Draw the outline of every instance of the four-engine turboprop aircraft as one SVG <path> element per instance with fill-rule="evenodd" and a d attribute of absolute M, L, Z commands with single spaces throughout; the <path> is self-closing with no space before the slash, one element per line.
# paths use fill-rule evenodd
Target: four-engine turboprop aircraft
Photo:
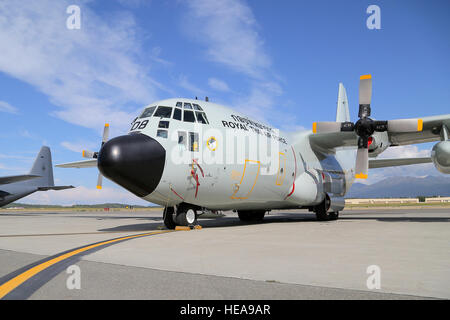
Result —
<path fill-rule="evenodd" d="M 73 186 L 55 186 L 54 184 L 52 162 L 50 148 L 43 146 L 37 156 L 29 174 L 25 175 L 0 177 L 0 207 L 1 207 L 31 194 L 37 191 L 60 190 L 74 188 Z"/>
<path fill-rule="evenodd" d="M 103 175 L 143 199 L 164 206 L 164 222 L 169 229 L 179 225 L 195 225 L 197 215 L 208 210 L 236 210 L 241 220 L 261 220 L 267 211 L 274 209 L 306 208 L 314 212 L 319 220 L 335 220 L 344 206 L 344 196 L 356 178 L 367 178 L 369 168 L 376 168 L 433 162 L 437 169 L 444 173 L 450 173 L 450 143 L 449 138 L 450 114 L 423 118 L 382 121 L 372 121 L 370 104 L 372 91 L 372 80 L 370 75 L 360 77 L 359 118 L 356 123 L 350 122 L 347 96 L 343 85 L 339 84 L 339 91 L 336 122 L 314 122 L 312 131 L 302 132 L 292 137 L 230 109 L 213 103 L 181 98 L 158 101 L 148 106 L 133 122 L 128 134 L 108 140 L 109 125 L 105 126 L 102 146 L 99 152 L 84 151 L 83 156 L 92 159 L 58 166 L 79 168 L 97 166 L 99 170 L 98 187 L 100 187 Z M 378 155 L 391 146 L 405 145 L 433 141 L 441 141 L 435 145 L 430 158 L 404 159 L 368 159 Z"/>

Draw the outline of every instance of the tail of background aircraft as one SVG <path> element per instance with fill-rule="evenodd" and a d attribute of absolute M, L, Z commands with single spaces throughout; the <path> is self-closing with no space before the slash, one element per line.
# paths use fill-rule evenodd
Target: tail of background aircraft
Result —
<path fill-rule="evenodd" d="M 39 176 L 39 178 L 36 178 L 29 181 L 29 184 L 32 185 L 37 186 L 39 191 L 54 190 L 60 190 L 64 189 L 73 188 L 73 186 L 55 186 L 54 183 L 53 170 L 51 154 L 50 148 L 46 146 L 42 146 L 40 151 L 35 160 L 29 175 Z"/>
<path fill-rule="evenodd" d="M 337 103 L 336 122 L 346 122 L 350 121 L 350 117 L 348 103 L 347 95 L 346 90 L 342 83 L 339 83 L 338 101 Z"/>

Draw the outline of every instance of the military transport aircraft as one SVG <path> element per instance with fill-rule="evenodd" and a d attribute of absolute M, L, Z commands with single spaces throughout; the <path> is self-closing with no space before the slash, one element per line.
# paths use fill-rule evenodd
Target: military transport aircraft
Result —
<path fill-rule="evenodd" d="M 108 141 L 109 125 L 105 126 L 102 145 L 98 152 L 83 151 L 83 156 L 91 159 L 57 166 L 79 168 L 98 166 L 99 171 L 98 186 L 100 189 L 103 175 L 143 199 L 164 206 L 164 223 L 169 229 L 179 225 L 191 225 L 196 223 L 197 216 L 209 210 L 235 210 L 242 221 L 262 220 L 266 212 L 273 209 L 286 209 L 303 208 L 315 212 L 318 220 L 336 220 L 344 206 L 344 196 L 356 178 L 367 178 L 369 168 L 388 167 L 433 162 L 437 169 L 444 173 L 450 174 L 450 143 L 449 138 L 450 114 L 413 119 L 380 121 L 371 119 L 372 79 L 370 75 L 360 76 L 359 118 L 356 124 L 350 121 L 348 101 L 344 86 L 339 84 L 336 122 L 318 122 L 313 124 L 313 130 L 299 133 L 291 138 L 275 129 L 223 106 L 206 101 L 178 98 L 159 101 L 148 106 L 133 122 L 129 134 L 116 137 Z M 427 142 L 440 141 L 433 148 L 431 157 L 412 159 L 368 159 L 378 155 L 389 147 Z"/>
<path fill-rule="evenodd" d="M 55 186 L 54 184 L 52 162 L 50 148 L 43 146 L 37 156 L 29 174 L 24 175 L 0 177 L 0 207 L 1 207 L 31 194 L 37 191 L 60 190 L 74 188 L 73 186 Z"/>

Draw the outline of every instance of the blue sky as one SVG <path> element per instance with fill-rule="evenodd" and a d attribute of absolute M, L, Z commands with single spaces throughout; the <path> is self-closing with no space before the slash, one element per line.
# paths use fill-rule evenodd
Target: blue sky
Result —
<path fill-rule="evenodd" d="M 142 107 L 156 100 L 179 96 L 187 97 L 208 96 L 215 102 L 227 105 L 289 131 L 310 128 L 313 121 L 334 119 L 339 81 L 346 86 L 350 102 L 352 120 L 357 116 L 359 75 L 370 73 L 373 77 L 372 115 L 379 119 L 386 119 L 433 115 L 450 113 L 450 36 L 450 3 L 446 1 L 287 1 L 259 0 L 250 1 L 230 0 L 218 1 L 196 0 L 161 1 L 39 0 L 31 2 L 6 1 L 0 2 L 0 137 L 2 144 L 0 155 L 0 175 L 20 174 L 28 171 L 42 143 L 51 146 L 54 164 L 79 160 L 82 148 L 98 150 L 104 122 L 110 122 L 113 136 L 125 133 L 131 121 Z M 56 183 L 80 186 L 75 190 L 34 194 L 22 201 L 68 204 L 116 201 L 143 204 L 139 199 L 106 180 L 103 191 L 95 190 L 97 170 L 55 169 Z M 371 182 L 392 174 L 415 175 L 438 174 L 431 164 L 394 170 L 386 169 L 371 171 Z M 421 156 L 429 154 L 432 144 L 389 149 L 385 156 Z M 73 3 L 81 8 L 81 30 L 66 29 L 66 8 Z M 370 30 L 366 27 L 367 7 L 373 3 L 381 8 L 381 30 Z"/>

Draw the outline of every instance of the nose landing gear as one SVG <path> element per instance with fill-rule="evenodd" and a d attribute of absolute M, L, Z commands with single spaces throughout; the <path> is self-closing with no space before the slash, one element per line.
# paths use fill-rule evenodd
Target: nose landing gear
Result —
<path fill-rule="evenodd" d="M 187 205 L 181 204 L 175 207 L 165 207 L 163 215 L 163 219 L 165 226 L 169 229 L 174 229 L 178 226 L 189 226 L 189 227 L 197 225 L 197 211 L 195 207 Z"/>

